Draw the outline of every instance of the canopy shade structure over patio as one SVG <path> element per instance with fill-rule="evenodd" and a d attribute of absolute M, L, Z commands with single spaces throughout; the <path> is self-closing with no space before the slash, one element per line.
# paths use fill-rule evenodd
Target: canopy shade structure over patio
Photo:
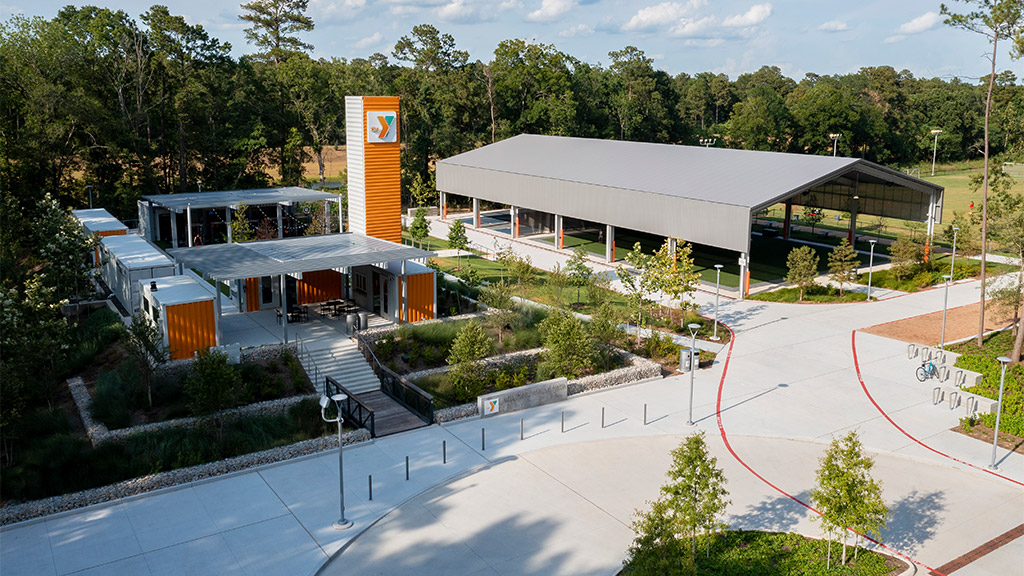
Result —
<path fill-rule="evenodd" d="M 168 251 L 177 261 L 187 267 L 197 269 L 218 282 L 256 277 L 286 274 L 294 275 L 319 270 L 348 268 L 392 262 L 425 259 L 436 255 L 435 253 L 388 241 L 352 233 L 308 236 L 282 239 L 206 246 Z"/>
<path fill-rule="evenodd" d="M 227 207 L 236 207 L 241 204 L 254 205 L 330 200 L 334 201 L 338 200 L 338 195 L 299 187 L 280 187 L 276 188 L 255 189 L 150 195 L 142 197 L 153 205 L 177 212 L 185 210 L 190 207 L 194 209 Z"/>
<path fill-rule="evenodd" d="M 475 213 L 481 199 L 512 206 L 513 230 L 518 230 L 517 210 L 526 209 L 555 215 L 555 232 L 559 249 L 563 217 L 605 224 L 608 229 L 608 261 L 614 261 L 613 236 L 615 226 L 739 252 L 744 268 L 749 254 L 753 214 L 784 201 L 789 215 L 792 204 L 851 212 L 851 236 L 858 213 L 926 222 L 929 236 L 941 217 L 943 188 L 862 159 L 549 136 L 521 135 L 437 162 L 437 188 L 442 194 L 442 215 L 446 193 L 474 198 Z"/>

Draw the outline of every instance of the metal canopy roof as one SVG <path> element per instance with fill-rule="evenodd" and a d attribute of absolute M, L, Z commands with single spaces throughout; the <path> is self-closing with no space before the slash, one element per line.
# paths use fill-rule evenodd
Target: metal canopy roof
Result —
<path fill-rule="evenodd" d="M 335 194 L 296 187 L 280 187 L 275 188 L 185 193 L 150 195 L 142 197 L 154 205 L 178 212 L 184 211 L 190 207 L 194 209 L 215 208 L 229 206 L 234 207 L 241 204 L 250 205 L 264 205 L 281 203 L 306 202 L 322 200 L 338 200 L 339 196 Z"/>
<path fill-rule="evenodd" d="M 437 188 L 442 191 L 667 236 L 743 252 L 749 249 L 750 221 L 752 213 L 782 201 L 848 211 L 854 195 L 859 199 L 858 213 L 923 221 L 928 220 L 931 201 L 940 203 L 944 188 L 861 159 L 634 142 L 535 135 L 520 135 L 437 162 Z"/>
<path fill-rule="evenodd" d="M 214 300 L 214 295 L 197 281 L 189 276 L 172 276 L 145 280 L 140 282 L 143 292 L 151 296 L 158 305 L 166 306 L 210 300 Z M 155 282 L 158 289 L 154 292 L 151 287 Z"/>
<path fill-rule="evenodd" d="M 190 268 L 194 268 L 222 281 L 330 269 L 334 269 L 432 257 L 435 253 L 372 237 L 351 233 L 342 233 L 240 243 L 209 245 L 168 251 L 179 262 Z"/>

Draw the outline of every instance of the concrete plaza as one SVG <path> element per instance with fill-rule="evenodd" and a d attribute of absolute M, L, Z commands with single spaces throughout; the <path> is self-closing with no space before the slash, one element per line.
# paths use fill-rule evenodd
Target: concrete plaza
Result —
<path fill-rule="evenodd" d="M 693 407 L 694 428 L 688 425 L 689 376 L 678 376 L 577 396 L 563 403 L 485 419 L 471 419 L 376 440 L 345 449 L 346 515 L 356 523 L 349 531 L 335 531 L 330 525 L 338 516 L 337 452 L 326 453 L 6 527 L 0 533 L 0 571 L 6 574 L 324 574 L 615 574 L 632 538 L 631 513 L 658 492 L 672 449 L 684 435 L 702 429 L 727 476 L 732 500 L 726 520 L 737 527 L 795 531 L 818 537 L 821 532 L 805 505 L 819 457 L 832 437 L 856 429 L 872 454 L 892 515 L 883 540 L 891 550 L 919 562 L 921 574 L 955 559 L 1024 523 L 1024 457 L 1000 450 L 998 475 L 985 470 L 991 446 L 949 431 L 963 412 L 931 403 L 931 385 L 917 383 L 904 344 L 853 331 L 879 323 L 942 309 L 942 290 L 931 290 L 868 304 L 800 305 L 723 300 L 720 318 L 735 334 L 712 368 L 696 374 Z M 1020 538 L 967 565 L 957 574 L 1020 574 L 1024 543 Z M 569 255 L 526 242 L 515 247 L 548 270 Z M 950 307 L 977 301 L 979 284 L 969 280 L 949 288 Z M 484 247 L 493 243 L 493 235 L 469 229 L 471 241 Z M 715 295 L 702 293 L 697 297 L 707 313 Z M 410 458 L 409 481 L 405 476 L 405 456 Z"/>

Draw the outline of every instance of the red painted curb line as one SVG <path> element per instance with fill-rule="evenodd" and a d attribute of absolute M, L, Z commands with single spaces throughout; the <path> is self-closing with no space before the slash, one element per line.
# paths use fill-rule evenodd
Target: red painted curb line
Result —
<path fill-rule="evenodd" d="M 727 373 L 735 340 L 735 334 L 729 326 L 723 324 L 729 331 L 731 336 L 728 350 L 718 390 L 716 406 L 716 419 L 722 440 L 731 456 L 753 475 L 767 485 L 784 496 L 820 516 L 820 512 L 810 505 L 795 497 L 766 479 L 758 473 L 737 454 L 729 442 L 721 417 L 721 406 L 725 380 Z M 884 544 L 868 536 L 849 530 L 895 555 L 921 567 L 938 576 L 947 576 L 916 560 L 904 554 L 891 548 Z M 860 377 L 859 366 L 856 372 Z"/>
<path fill-rule="evenodd" d="M 1024 483 L 1002 475 L 986 468 L 969 463 L 949 455 L 929 446 L 910 434 L 896 423 L 893 420 L 878 404 L 868 390 L 862 376 L 859 364 L 856 347 L 856 329 L 851 333 L 851 342 L 854 364 L 857 376 L 863 391 L 870 401 L 884 418 L 898 430 L 915 443 L 936 454 L 956 462 L 1024 487 Z"/>

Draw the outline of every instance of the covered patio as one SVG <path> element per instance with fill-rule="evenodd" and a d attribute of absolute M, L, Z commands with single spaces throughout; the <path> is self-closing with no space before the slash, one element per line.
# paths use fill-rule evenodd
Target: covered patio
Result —
<path fill-rule="evenodd" d="M 232 306 L 244 315 L 257 314 L 252 319 L 266 329 L 272 320 L 284 343 L 289 341 L 289 326 L 313 320 L 324 321 L 331 330 L 343 322 L 347 334 L 354 316 L 365 324 L 373 314 L 386 320 L 401 323 L 433 318 L 436 308 L 434 272 L 421 264 L 434 253 L 376 238 L 350 233 L 345 233 L 185 248 L 168 251 L 180 267 L 193 269 L 216 287 L 215 309 L 220 328 L 224 294 L 229 292 Z"/>

